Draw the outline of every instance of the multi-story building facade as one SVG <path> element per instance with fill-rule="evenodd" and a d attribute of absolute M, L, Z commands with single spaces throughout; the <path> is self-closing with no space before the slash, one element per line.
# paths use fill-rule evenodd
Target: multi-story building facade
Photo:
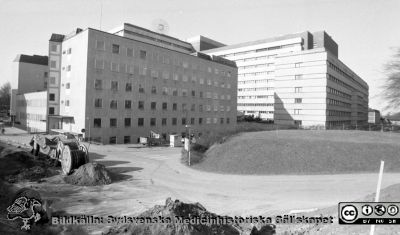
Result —
<path fill-rule="evenodd" d="M 217 55 L 236 62 L 238 67 L 238 110 L 248 115 L 254 115 L 263 119 L 272 120 L 277 124 L 287 125 L 320 126 L 328 128 L 329 126 L 347 124 L 366 123 L 368 116 L 368 85 L 348 67 L 338 59 L 338 46 L 325 31 L 312 33 L 308 32 L 286 35 L 268 39 L 211 49 L 202 52 L 212 55 Z"/>
<path fill-rule="evenodd" d="M 383 123 L 381 121 L 381 115 L 379 110 L 371 109 L 369 109 L 368 112 L 368 123 L 373 124 L 379 124 Z"/>
<path fill-rule="evenodd" d="M 185 132 L 188 124 L 197 136 L 206 131 L 212 131 L 234 128 L 236 123 L 237 68 L 234 62 L 215 56 L 209 56 L 195 51 L 191 44 L 165 35 L 160 34 L 129 24 L 125 24 L 109 32 L 105 32 L 93 29 L 78 30 L 71 36 L 57 36 L 55 40 L 50 40 L 50 77 L 57 77 L 50 84 L 49 93 L 55 93 L 55 104 L 59 104 L 59 111 L 49 100 L 49 111 L 54 106 L 54 116 L 49 118 L 59 121 L 56 128 L 80 134 L 84 131 L 85 136 L 104 144 L 125 143 L 136 143 L 140 136 L 149 136 L 151 131 L 161 134 L 165 139 L 170 134 L 180 134 Z"/>
<path fill-rule="evenodd" d="M 11 121 L 20 127 L 29 130 L 41 132 L 46 131 L 46 114 L 47 109 L 42 110 L 37 106 L 47 102 L 47 94 L 46 90 L 48 85 L 48 57 L 46 56 L 32 55 L 34 56 L 21 54 L 16 56 L 13 62 L 13 78 L 11 81 L 11 92 L 10 111 Z M 35 93 L 40 93 L 39 95 L 35 95 Z"/>

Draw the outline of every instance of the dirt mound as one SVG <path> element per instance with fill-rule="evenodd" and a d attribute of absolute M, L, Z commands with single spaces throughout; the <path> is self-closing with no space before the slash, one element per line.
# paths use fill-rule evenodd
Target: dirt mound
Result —
<path fill-rule="evenodd" d="M 166 201 L 165 207 L 158 205 L 138 216 L 138 217 L 149 218 L 158 218 L 161 216 L 167 220 L 169 218 L 172 223 L 135 223 L 125 224 L 111 228 L 106 234 L 110 235 L 113 234 L 124 234 L 151 235 L 159 234 L 178 235 L 176 234 L 189 235 L 216 234 L 234 235 L 237 234 L 264 235 L 275 234 L 275 227 L 272 225 L 262 225 L 259 231 L 256 227 L 251 227 L 248 224 L 246 229 L 243 225 L 234 224 L 236 225 L 225 224 L 189 223 L 175 223 L 175 218 L 191 219 L 196 218 L 216 218 L 218 215 L 208 212 L 200 203 L 189 204 L 181 202 L 178 200 L 172 201 L 169 197 Z"/>
<path fill-rule="evenodd" d="M 104 165 L 99 164 L 95 163 L 88 163 L 81 166 L 72 174 L 64 178 L 65 182 L 70 184 L 84 186 L 89 186 L 104 185 L 109 184 L 111 183 L 111 179 L 110 174 L 106 169 Z"/>

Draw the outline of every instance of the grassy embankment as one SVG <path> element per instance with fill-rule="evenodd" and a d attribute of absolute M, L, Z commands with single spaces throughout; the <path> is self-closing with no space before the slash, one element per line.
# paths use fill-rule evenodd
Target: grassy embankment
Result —
<path fill-rule="evenodd" d="M 204 151 L 198 161 L 196 153 L 191 155 L 199 162 L 192 167 L 201 170 L 220 173 L 243 174 L 321 174 L 363 172 L 378 172 L 380 159 L 385 161 L 385 172 L 400 172 L 400 134 L 375 132 L 355 131 L 333 131 L 276 130 L 245 133 L 238 134 L 230 138 L 221 138 L 222 142 L 202 148 L 196 145 L 191 149 L 195 150 L 199 149 Z M 208 142 L 212 142 L 211 138 Z"/>

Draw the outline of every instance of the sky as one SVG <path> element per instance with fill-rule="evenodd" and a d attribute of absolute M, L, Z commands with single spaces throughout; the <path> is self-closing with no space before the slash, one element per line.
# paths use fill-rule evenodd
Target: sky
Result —
<path fill-rule="evenodd" d="M 52 33 L 66 34 L 78 27 L 84 29 L 90 27 L 107 31 L 125 22 L 151 29 L 154 21 L 161 18 L 169 24 L 169 35 L 184 40 L 196 35 L 203 35 L 228 45 L 286 34 L 307 31 L 311 32 L 324 30 L 339 44 L 339 59 L 347 65 L 370 85 L 370 107 L 386 112 L 394 110 L 385 110 L 386 102 L 382 97 L 385 79 L 384 64 L 390 60 L 395 48 L 400 46 L 400 0 L 394 0 L 278 0 L 149 0 L 143 1 L 130 0 L 0 0 L 0 85 L 13 79 L 12 64 L 17 54 L 31 54 L 48 55 L 48 41 Z"/>

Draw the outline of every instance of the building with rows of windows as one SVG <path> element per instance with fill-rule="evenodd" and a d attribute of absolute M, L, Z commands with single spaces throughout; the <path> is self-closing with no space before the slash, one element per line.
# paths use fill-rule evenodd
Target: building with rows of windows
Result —
<path fill-rule="evenodd" d="M 336 125 L 366 123 L 368 119 L 368 84 L 338 59 L 338 45 L 325 31 L 311 33 L 306 32 L 287 35 L 256 41 L 220 47 L 201 51 L 207 54 L 220 56 L 236 62 L 238 69 L 238 110 L 248 115 L 253 115 L 268 120 L 273 120 L 278 124 L 288 125 L 317 126 L 328 127 Z"/>
<path fill-rule="evenodd" d="M 78 29 L 68 35 L 52 34 L 49 44 L 48 120 L 48 130 L 61 130 L 81 134 L 103 144 L 137 143 L 140 136 L 149 136 L 152 131 L 167 139 L 170 134 L 184 134 L 188 124 L 197 136 L 207 131 L 234 128 L 236 124 L 237 69 L 236 63 L 217 56 L 210 56 L 196 51 L 191 44 L 166 35 L 160 34 L 130 24 L 125 24 L 108 32 L 88 28 L 84 30 Z"/>

